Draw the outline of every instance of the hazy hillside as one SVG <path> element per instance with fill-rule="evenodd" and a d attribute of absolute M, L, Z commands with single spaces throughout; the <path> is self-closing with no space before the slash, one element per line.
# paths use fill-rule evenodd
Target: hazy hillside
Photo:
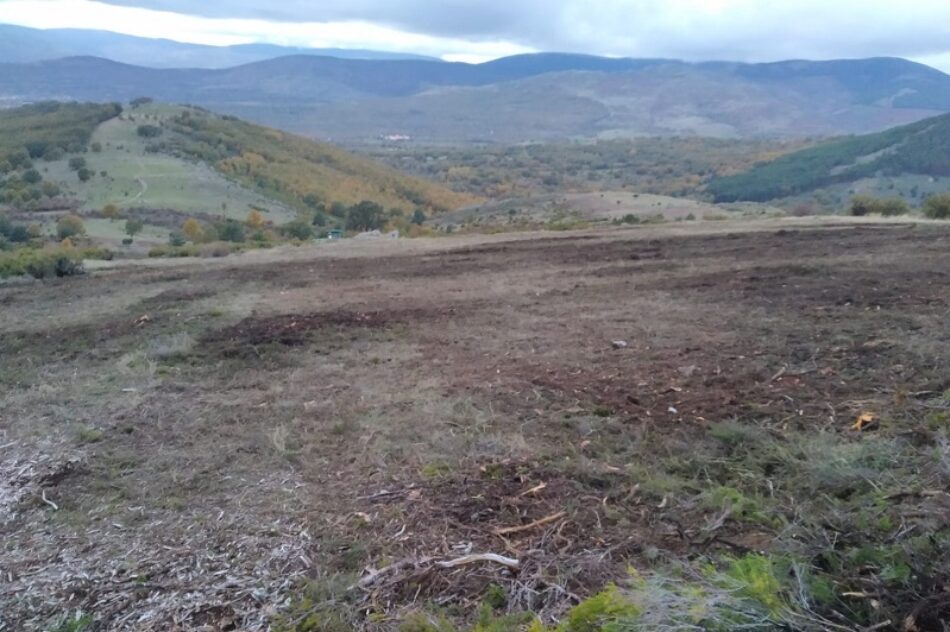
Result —
<path fill-rule="evenodd" d="M 713 180 L 707 188 L 715 200 L 725 202 L 740 200 L 764 201 L 793 196 L 831 185 L 851 183 L 867 178 L 892 178 L 905 176 L 950 177 L 950 115 L 944 115 L 879 133 L 842 139 L 792 153 L 755 167 L 745 173 Z"/>
<path fill-rule="evenodd" d="M 118 104 L 86 104 L 47 102 L 0 112 L 0 160 L 5 159 L 10 152 L 25 150 L 31 159 L 48 157 L 84 150 L 91 136 L 99 124 L 116 116 L 122 111 Z"/>
<path fill-rule="evenodd" d="M 430 142 L 499 142 L 648 135 L 699 135 L 721 137 L 796 137 L 877 131 L 950 111 L 950 77 L 929 67 L 899 59 L 874 59 L 826 62 L 791 61 L 772 64 L 688 63 L 666 60 L 607 59 L 580 55 L 543 54 L 517 56 L 477 65 L 413 60 L 352 60 L 296 55 L 225 69 L 150 69 L 89 57 L 25 64 L 0 64 L 0 103 L 42 99 L 125 100 L 145 94 L 164 101 L 193 103 L 308 136 L 358 143 L 393 134 Z"/>
<path fill-rule="evenodd" d="M 0 63 L 25 63 L 75 56 L 96 56 L 120 62 L 156 68 L 224 68 L 289 55 L 314 55 L 356 59 L 433 59 L 415 55 L 366 50 L 337 49 L 329 48 L 313 49 L 262 44 L 253 44 L 229 46 L 210 46 L 184 43 L 165 39 L 142 38 L 105 31 L 74 29 L 53 29 L 43 30 L 4 24 L 0 24 Z"/>

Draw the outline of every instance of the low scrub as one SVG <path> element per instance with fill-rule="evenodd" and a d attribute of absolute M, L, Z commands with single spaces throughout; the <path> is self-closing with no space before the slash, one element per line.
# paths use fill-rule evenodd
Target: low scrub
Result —
<path fill-rule="evenodd" d="M 84 272 L 81 255 L 72 248 L 42 249 L 22 248 L 13 251 L 5 252 L 0 252 L 0 278 L 29 275 L 37 279 L 43 279 L 78 275 Z"/>

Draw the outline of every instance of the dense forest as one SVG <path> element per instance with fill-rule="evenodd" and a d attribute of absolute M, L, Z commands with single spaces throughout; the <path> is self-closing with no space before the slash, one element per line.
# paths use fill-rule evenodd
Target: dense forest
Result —
<path fill-rule="evenodd" d="M 759 165 L 742 174 L 716 178 L 710 181 L 707 189 L 716 202 L 753 201 L 761 202 L 803 193 L 821 187 L 877 175 L 888 176 L 911 174 L 938 176 L 950 176 L 950 115 L 944 115 L 875 134 L 844 138 L 793 153 Z"/>

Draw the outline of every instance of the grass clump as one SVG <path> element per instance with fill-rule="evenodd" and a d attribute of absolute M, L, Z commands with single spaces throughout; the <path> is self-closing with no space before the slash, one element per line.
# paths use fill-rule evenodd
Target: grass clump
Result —
<path fill-rule="evenodd" d="M 609 585 L 606 589 L 575 606 L 568 614 L 564 622 L 556 628 L 556 632 L 612 632 L 620 630 L 619 619 L 634 619 L 639 615 L 640 611 L 620 590 L 616 585 Z"/>
<path fill-rule="evenodd" d="M 78 612 L 74 614 L 67 614 L 57 621 L 49 630 L 49 632 L 85 632 L 93 630 L 94 621 L 91 615 Z"/>

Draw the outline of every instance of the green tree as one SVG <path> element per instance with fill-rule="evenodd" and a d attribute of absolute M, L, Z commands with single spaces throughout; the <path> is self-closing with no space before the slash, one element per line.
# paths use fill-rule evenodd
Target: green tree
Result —
<path fill-rule="evenodd" d="M 310 224 L 300 219 L 297 219 L 283 226 L 282 229 L 285 235 L 293 239 L 302 240 L 302 241 L 311 239 L 313 236 L 313 230 Z"/>
<path fill-rule="evenodd" d="M 102 214 L 111 221 L 114 221 L 118 218 L 120 211 L 119 207 L 113 203 L 109 203 L 104 206 L 102 210 Z"/>
<path fill-rule="evenodd" d="M 239 243 L 245 241 L 245 232 L 243 223 L 237 221 L 232 219 L 228 219 L 215 226 L 218 239 L 231 242 Z"/>
<path fill-rule="evenodd" d="M 141 219 L 133 218 L 128 218 L 125 224 L 125 231 L 129 236 L 130 238 L 134 239 L 135 235 L 142 231 L 144 227 L 144 223 Z"/>
<path fill-rule="evenodd" d="M 94 174 L 94 172 L 89 169 L 84 167 L 85 168 L 80 168 L 77 172 L 77 176 L 81 182 L 85 182 L 91 179 Z"/>
<path fill-rule="evenodd" d="M 382 228 L 384 221 L 384 208 L 375 202 L 367 201 L 363 201 L 349 208 L 346 219 L 346 226 L 347 230 L 364 231 L 377 230 Z"/>
<path fill-rule="evenodd" d="M 79 156 L 70 158 L 68 164 L 69 168 L 74 171 L 78 171 L 86 167 L 87 164 L 85 158 Z"/>
<path fill-rule="evenodd" d="M 170 231 L 168 242 L 170 246 L 176 247 L 180 247 L 186 245 L 186 241 L 185 237 L 182 232 L 176 230 L 171 232 Z"/>
<path fill-rule="evenodd" d="M 36 184 L 42 181 L 42 175 L 34 167 L 25 171 L 22 177 L 25 182 L 29 184 Z"/>
<path fill-rule="evenodd" d="M 415 225 L 422 225 L 426 220 L 426 216 L 424 212 L 421 208 L 416 208 L 411 219 L 411 223 Z"/>

